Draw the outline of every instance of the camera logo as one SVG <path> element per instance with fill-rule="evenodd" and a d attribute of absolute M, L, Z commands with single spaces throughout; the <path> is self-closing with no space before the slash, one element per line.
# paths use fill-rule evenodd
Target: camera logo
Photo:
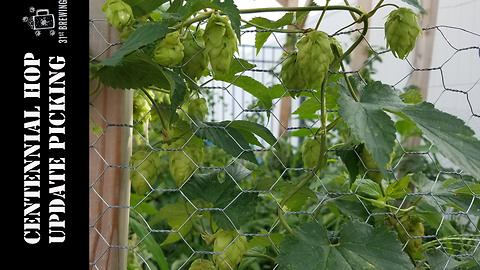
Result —
<path fill-rule="evenodd" d="M 43 31 L 48 31 L 50 36 L 55 36 L 55 29 L 54 31 L 55 24 L 55 19 L 53 14 L 50 14 L 48 9 L 35 9 L 34 7 L 30 7 L 29 10 L 33 15 L 29 16 L 24 16 L 22 19 L 23 22 L 26 22 L 35 33 L 36 36 L 40 36 Z"/>

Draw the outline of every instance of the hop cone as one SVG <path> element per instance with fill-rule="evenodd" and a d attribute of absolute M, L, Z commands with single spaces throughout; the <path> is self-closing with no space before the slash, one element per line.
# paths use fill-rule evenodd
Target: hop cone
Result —
<path fill-rule="evenodd" d="M 198 99 L 193 99 L 188 102 L 188 105 L 187 112 L 190 118 L 195 121 L 199 120 L 202 121 L 208 112 L 208 110 L 207 103 L 205 98 L 200 98 Z"/>
<path fill-rule="evenodd" d="M 106 18 L 110 25 L 117 29 L 118 31 L 122 32 L 124 28 L 128 25 L 133 22 L 134 18 L 132 10 L 130 6 L 126 3 L 121 0 L 109 0 L 102 6 L 102 10 L 104 13 Z"/>
<path fill-rule="evenodd" d="M 313 168 L 316 166 L 319 159 L 320 150 L 321 146 L 320 142 L 316 139 L 312 138 L 308 138 L 303 141 L 301 148 L 302 158 L 304 165 L 305 168 Z"/>
<path fill-rule="evenodd" d="M 172 143 L 171 149 L 182 149 L 178 151 L 174 151 L 170 153 L 169 162 L 169 169 L 178 187 L 181 187 L 186 180 L 192 175 L 201 161 L 203 157 L 203 149 L 204 145 L 203 140 L 193 135 L 185 146 L 186 140 L 183 138 L 179 138 Z"/>
<path fill-rule="evenodd" d="M 385 23 L 385 37 L 387 41 L 387 48 L 390 48 L 394 56 L 401 59 L 405 59 L 414 48 L 417 37 L 421 33 L 421 29 L 418 23 L 417 18 L 421 17 L 415 13 L 411 9 L 405 8 L 400 8 L 393 11 L 389 14 L 387 19 Z"/>
<path fill-rule="evenodd" d="M 300 68 L 298 64 L 297 55 L 298 54 L 294 53 L 284 60 L 280 74 L 280 78 L 281 78 L 284 84 L 287 89 L 295 90 L 304 89 L 305 87 L 305 83 L 301 75 Z M 291 91 L 293 92 L 289 92 L 292 97 L 298 96 L 301 92 L 295 92 Z"/>
<path fill-rule="evenodd" d="M 153 185 L 157 177 L 160 172 L 161 162 L 158 155 L 154 153 L 148 156 L 148 152 L 142 151 L 138 151 L 133 154 L 130 158 L 129 166 L 136 167 L 136 171 L 132 169 L 130 171 L 130 178 L 132 186 L 137 194 L 142 195 L 146 194 L 150 189 L 149 184 Z"/>
<path fill-rule="evenodd" d="M 201 77 L 204 71 L 208 65 L 208 56 L 205 50 L 204 30 L 199 29 L 194 36 L 188 33 L 183 41 L 184 51 L 184 56 L 182 62 L 183 66 L 182 70 L 191 80 L 196 81 Z"/>
<path fill-rule="evenodd" d="M 330 37 L 330 44 L 334 57 L 334 58 L 329 68 L 330 68 L 331 71 L 336 72 L 340 69 L 340 62 L 334 66 L 332 66 L 333 62 L 335 62 L 343 53 L 343 49 L 341 45 L 338 41 L 338 40 L 333 37 Z M 335 49 L 337 51 L 338 55 L 335 53 Z"/>
<path fill-rule="evenodd" d="M 297 62 L 299 67 L 299 71 L 305 83 L 306 88 L 312 89 L 319 85 L 323 80 L 328 71 L 330 65 L 334 58 L 330 45 L 330 40 L 327 34 L 321 31 L 310 31 L 303 36 L 297 43 L 296 45 L 298 49 Z"/>
<path fill-rule="evenodd" d="M 402 223 L 403 227 L 397 222 L 395 225 L 399 234 L 400 240 L 404 243 L 408 241 L 405 251 L 410 254 L 416 254 L 419 250 L 422 243 L 422 238 L 409 238 L 411 237 L 420 236 L 424 236 L 424 227 L 422 221 L 422 219 L 409 212 L 400 217 L 400 222 Z"/>
<path fill-rule="evenodd" d="M 214 260 L 215 264 L 219 270 L 227 270 L 234 269 L 241 261 L 246 251 L 247 241 L 245 236 L 237 236 L 237 232 L 233 231 L 220 231 L 213 235 L 215 239 L 214 244 L 214 252 L 219 253 L 220 256 L 214 254 Z M 232 243 L 233 239 L 235 241 Z"/>
<path fill-rule="evenodd" d="M 172 67 L 180 63 L 184 57 L 184 47 L 180 40 L 180 35 L 179 31 L 175 31 L 168 34 L 158 43 L 153 53 L 153 57 L 156 62 L 163 66 Z"/>
<path fill-rule="evenodd" d="M 151 117 L 146 115 L 151 111 L 151 104 L 147 101 L 147 97 L 145 97 L 137 91 L 135 91 L 133 97 L 133 120 L 134 124 L 138 122 L 139 121 L 144 121 Z M 147 90 L 148 94 L 152 97 L 156 97 L 153 91 L 149 90 Z"/>
<path fill-rule="evenodd" d="M 198 259 L 193 262 L 188 270 L 215 270 L 215 266 L 214 265 L 211 261 L 203 259 Z"/>
<path fill-rule="evenodd" d="M 215 77 L 220 78 L 224 77 L 228 73 L 233 57 L 234 52 L 238 51 L 236 38 L 233 30 L 227 19 L 218 14 L 214 13 L 209 19 L 205 28 L 204 38 L 205 40 L 205 50 L 209 57 L 212 69 Z"/>

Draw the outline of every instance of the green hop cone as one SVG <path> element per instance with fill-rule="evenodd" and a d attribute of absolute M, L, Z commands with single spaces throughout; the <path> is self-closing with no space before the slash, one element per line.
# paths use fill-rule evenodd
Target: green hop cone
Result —
<path fill-rule="evenodd" d="M 297 62 L 300 70 L 299 73 L 305 82 L 305 88 L 312 89 L 322 83 L 334 58 L 330 44 L 330 39 L 327 34 L 321 31 L 310 31 L 305 34 L 297 43 L 296 45 L 298 49 Z"/>
<path fill-rule="evenodd" d="M 203 158 L 203 152 L 204 144 L 202 139 L 193 135 L 185 146 L 186 140 L 181 137 L 176 139 L 170 146 L 171 149 L 180 149 L 180 150 L 171 152 L 169 158 L 169 169 L 176 184 L 179 188 L 187 181 L 199 165 Z"/>
<path fill-rule="evenodd" d="M 319 159 L 320 152 L 321 148 L 321 144 L 320 143 L 317 139 L 312 138 L 308 138 L 303 141 L 301 148 L 302 159 L 304 164 L 304 168 L 313 168 L 316 166 Z"/>
<path fill-rule="evenodd" d="M 122 32 L 125 27 L 133 22 L 134 18 L 132 10 L 130 6 L 126 3 L 121 0 L 109 0 L 102 6 L 102 10 L 104 13 L 106 18 L 110 25 L 117 29 L 118 31 Z"/>
<path fill-rule="evenodd" d="M 129 165 L 137 169 L 130 169 L 130 178 L 132 186 L 135 191 L 138 195 L 143 195 L 150 190 L 150 186 L 154 184 L 157 177 L 160 172 L 161 162 L 158 154 L 153 153 L 148 155 L 150 153 L 143 151 L 138 151 L 133 154 L 130 158 Z"/>
<path fill-rule="evenodd" d="M 380 169 L 378 165 L 375 161 L 371 153 L 362 145 L 360 149 L 360 154 L 361 162 L 363 163 L 363 167 L 367 170 L 368 170 L 367 175 L 370 179 L 378 183 L 382 181 L 383 177 L 381 173 L 376 171 Z M 361 163 L 360 166 L 362 166 Z"/>
<path fill-rule="evenodd" d="M 150 112 L 151 108 L 151 104 L 146 100 L 149 99 L 138 91 L 135 91 L 133 97 L 133 123 L 135 126 L 135 130 L 137 130 L 141 135 L 145 136 L 147 135 L 148 123 L 151 118 L 151 114 Z M 147 93 L 152 97 L 156 96 L 154 92 L 148 89 Z"/>
<path fill-rule="evenodd" d="M 150 118 L 150 115 L 146 115 L 150 112 L 151 108 L 151 104 L 147 101 L 147 97 L 145 97 L 137 91 L 135 91 L 133 97 L 133 120 L 134 124 L 138 122 L 139 121 L 145 121 Z M 148 94 L 152 97 L 156 96 L 155 95 L 153 91 L 149 90 L 147 90 Z"/>
<path fill-rule="evenodd" d="M 168 34 L 161 40 L 158 43 L 153 53 L 153 59 L 158 63 L 163 66 L 172 67 L 180 63 L 184 57 L 184 47 L 180 40 L 180 35 L 179 31 L 175 31 Z"/>
<path fill-rule="evenodd" d="M 338 41 L 338 40 L 333 37 L 330 37 L 330 44 L 334 58 L 332 62 L 329 67 L 331 71 L 336 72 L 340 69 L 340 62 L 334 66 L 332 66 L 333 62 L 335 62 L 343 53 L 343 49 L 341 45 Z"/>
<path fill-rule="evenodd" d="M 211 261 L 203 259 L 198 259 L 193 262 L 188 270 L 215 270 L 215 266 L 214 265 Z"/>
<path fill-rule="evenodd" d="M 208 65 L 208 56 L 205 49 L 204 30 L 200 29 L 193 35 L 187 33 L 186 37 L 182 43 L 184 47 L 184 56 L 182 62 L 183 65 L 182 70 L 191 80 L 196 81 L 200 78 L 203 74 Z"/>
<path fill-rule="evenodd" d="M 286 88 L 290 90 L 299 90 L 305 88 L 305 83 L 300 73 L 301 71 L 297 59 L 297 55 L 298 54 L 294 53 L 284 60 L 282 64 L 282 68 L 280 72 L 280 76 Z M 289 91 L 290 95 L 293 97 L 297 97 L 301 92 Z"/>
<path fill-rule="evenodd" d="M 422 32 L 417 20 L 421 16 L 414 13 L 411 9 L 405 8 L 398 8 L 390 13 L 385 23 L 385 36 L 387 43 L 387 48 L 390 48 L 394 56 L 401 59 L 405 59 L 414 48 L 418 35 Z"/>
<path fill-rule="evenodd" d="M 203 121 L 208 112 L 208 110 L 207 103 L 205 98 L 201 98 L 197 99 L 193 99 L 188 102 L 187 112 L 189 117 L 193 120 L 196 121 Z"/>
<path fill-rule="evenodd" d="M 410 212 L 408 212 L 400 217 L 401 226 L 397 221 L 395 224 L 396 229 L 398 233 L 400 240 L 404 243 L 408 242 L 408 243 L 404 251 L 409 254 L 413 255 L 417 254 L 420 249 L 422 242 L 422 238 L 411 238 L 418 236 L 424 236 L 424 230 L 423 221 L 421 218 Z"/>
<path fill-rule="evenodd" d="M 235 269 L 242 260 L 247 248 L 247 240 L 245 236 L 236 236 L 239 234 L 235 231 L 219 231 L 213 235 L 215 239 L 214 244 L 214 252 L 221 254 L 213 257 L 217 269 L 222 270 L 226 270 Z"/>
<path fill-rule="evenodd" d="M 237 41 L 233 30 L 227 18 L 223 17 L 216 13 L 213 13 L 209 19 L 205 28 L 204 38 L 205 42 L 205 50 L 209 57 L 211 66 L 215 77 L 218 78 L 223 78 L 228 73 L 233 57 L 234 51 L 238 52 Z"/>
<path fill-rule="evenodd" d="M 378 164 L 375 161 L 372 155 L 366 148 L 363 144 L 358 147 L 358 150 L 360 154 L 361 162 L 358 166 L 363 167 L 367 170 L 367 176 L 372 180 L 378 183 L 382 181 L 384 177 L 381 172 L 378 172 L 379 168 Z M 395 151 L 393 151 L 390 155 L 390 161 L 387 165 L 387 169 L 391 170 L 391 164 L 395 155 Z"/>

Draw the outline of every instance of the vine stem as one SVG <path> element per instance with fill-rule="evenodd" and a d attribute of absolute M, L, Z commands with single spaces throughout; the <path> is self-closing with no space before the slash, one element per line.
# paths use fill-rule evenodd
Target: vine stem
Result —
<path fill-rule="evenodd" d="M 325 165 L 324 159 L 326 152 L 326 143 L 327 127 L 326 122 L 327 122 L 326 99 L 326 87 L 328 79 L 328 71 L 322 83 L 321 90 L 321 97 L 320 95 L 321 103 L 321 113 L 320 117 L 321 123 L 321 129 L 322 131 L 320 141 L 320 151 L 316 165 L 310 173 L 296 186 L 286 194 L 284 198 L 280 202 L 280 208 L 278 209 L 278 213 L 280 221 L 287 231 L 290 233 L 293 231 L 286 221 L 283 212 L 283 207 L 289 199 L 301 189 L 308 185 L 318 171 L 321 171 Z"/>
<path fill-rule="evenodd" d="M 317 30 L 325 14 L 326 10 L 326 8 L 327 8 L 330 1 L 331 0 L 327 0 L 326 3 L 326 4 L 318 21 L 317 22 L 315 29 L 316 30 Z"/>

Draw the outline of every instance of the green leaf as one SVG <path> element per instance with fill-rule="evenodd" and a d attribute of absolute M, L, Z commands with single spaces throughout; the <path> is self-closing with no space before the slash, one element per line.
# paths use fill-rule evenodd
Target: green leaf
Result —
<path fill-rule="evenodd" d="M 422 192 L 429 193 L 429 196 L 425 195 L 422 200 L 439 212 L 444 210 L 437 209 L 438 207 L 449 206 L 453 207 L 462 211 L 468 211 L 469 214 L 480 216 L 480 204 L 476 203 L 472 203 L 475 195 L 471 193 L 458 193 L 454 191 L 467 187 L 465 181 L 452 182 L 448 180 L 443 181 L 438 179 L 434 181 L 429 179 L 422 173 L 412 175 L 412 183 L 414 183 L 418 190 L 418 192 Z"/>
<path fill-rule="evenodd" d="M 411 192 L 408 186 L 411 181 L 411 174 L 408 174 L 394 182 L 389 184 L 385 191 L 387 199 L 399 199 Z"/>
<path fill-rule="evenodd" d="M 304 115 L 310 115 L 314 114 L 319 110 L 321 109 L 321 104 L 319 100 L 313 97 L 307 99 L 303 102 L 301 104 L 293 113 L 293 114 Z"/>
<path fill-rule="evenodd" d="M 155 259 L 160 267 L 161 270 L 169 270 L 169 267 L 167 263 L 166 259 L 160 246 L 156 241 L 152 235 L 138 222 L 134 218 L 129 218 L 129 225 L 132 230 L 137 234 L 139 239 L 143 239 L 142 241 L 146 246 L 150 254 L 152 254 Z"/>
<path fill-rule="evenodd" d="M 431 249 L 429 250 L 423 254 L 425 258 L 429 265 L 429 269 L 436 270 L 451 270 L 458 269 L 460 268 L 456 268 L 462 263 L 459 261 L 453 260 L 450 255 L 445 253 L 442 249 Z"/>
<path fill-rule="evenodd" d="M 295 21 L 297 25 L 298 24 L 301 23 L 308 15 L 310 11 L 308 10 L 306 11 L 296 11 Z M 312 1 L 308 6 L 309 7 L 317 6 L 317 4 L 316 3 Z"/>
<path fill-rule="evenodd" d="M 245 138 L 239 131 L 234 128 L 229 126 L 225 127 L 218 123 L 206 123 L 205 122 L 206 126 L 200 127 L 197 131 L 195 135 L 203 139 L 205 139 L 211 142 L 226 152 L 234 157 L 238 157 L 256 164 L 258 163 L 254 154 L 251 150 L 250 146 L 248 142 Z"/>
<path fill-rule="evenodd" d="M 181 235 L 186 235 L 191 229 L 193 225 L 189 219 L 191 214 L 195 212 L 195 208 L 191 204 L 181 200 L 174 203 L 163 206 L 149 223 L 151 227 L 152 226 L 159 222 L 166 219 L 168 224 L 172 230 L 180 231 Z M 173 232 L 168 234 L 167 238 L 162 242 L 161 246 L 171 243 L 175 242 L 181 239 L 180 234 Z"/>
<path fill-rule="evenodd" d="M 360 103 L 377 108 L 387 109 L 394 111 L 398 111 L 405 107 L 404 103 L 399 97 L 393 88 L 389 85 L 383 84 L 379 81 L 374 81 L 365 86 L 360 92 Z"/>
<path fill-rule="evenodd" d="M 259 100 L 259 103 L 263 104 L 266 109 L 270 109 L 272 106 L 272 99 L 268 90 L 266 86 L 265 86 L 260 82 L 249 76 L 239 75 L 241 76 L 228 76 L 228 78 L 222 78 L 223 81 L 231 83 L 236 86 L 241 88 L 245 91 L 251 94 Z"/>
<path fill-rule="evenodd" d="M 130 54 L 125 57 L 120 65 L 112 66 L 105 66 L 98 70 L 96 74 L 101 82 L 105 85 L 113 88 L 128 89 L 135 89 L 153 86 L 165 89 L 170 89 L 170 80 L 166 75 L 165 70 L 159 65 L 153 61 L 151 57 L 139 51 Z"/>
<path fill-rule="evenodd" d="M 339 233 L 340 237 L 337 244 L 330 242 L 327 230 L 321 225 L 317 223 L 306 223 L 296 228 L 291 235 L 287 235 L 286 239 L 280 245 L 280 253 L 277 259 L 279 265 L 279 269 L 297 269 L 306 270 L 329 269 L 410 269 L 414 268 L 405 252 L 402 252 L 402 245 L 398 240 L 395 234 L 384 227 L 375 227 L 355 220 L 346 222 L 341 228 Z"/>
<path fill-rule="evenodd" d="M 366 148 L 372 155 L 379 168 L 380 172 L 387 178 L 387 165 L 390 161 L 390 155 L 393 151 L 395 145 L 396 133 L 396 129 L 394 123 L 386 113 L 381 108 L 387 108 L 396 110 L 404 106 L 402 101 L 396 96 L 390 86 L 381 84 L 379 81 L 365 87 L 360 96 L 360 102 L 355 101 L 346 90 L 340 91 L 340 97 L 338 100 L 340 115 L 360 143 L 364 143 Z"/>
<path fill-rule="evenodd" d="M 352 185 L 351 189 L 354 193 L 359 195 L 362 196 L 374 199 L 378 199 L 382 196 L 382 192 L 379 186 L 376 182 L 366 178 L 362 179 L 357 179 Z"/>
<path fill-rule="evenodd" d="M 477 179 L 480 179 L 480 141 L 474 135 L 474 131 L 467 126 L 462 120 L 454 116 L 434 108 L 433 104 L 427 102 L 423 102 L 406 108 L 401 111 L 413 120 L 422 131 L 428 139 L 432 141 L 438 149 L 444 156 Z"/>
<path fill-rule="evenodd" d="M 165 69 L 165 71 L 169 77 L 173 79 L 174 83 L 174 87 L 172 88 L 171 89 L 170 98 L 171 108 L 170 119 L 170 123 L 173 123 L 174 118 L 176 114 L 176 109 L 181 105 L 185 98 L 185 96 L 187 92 L 187 87 L 184 80 L 178 74 L 167 69 Z"/>
<path fill-rule="evenodd" d="M 418 90 L 414 89 L 409 89 L 404 93 L 399 96 L 403 101 L 405 103 L 415 104 L 419 103 L 423 101 L 423 98 L 421 94 Z"/>
<path fill-rule="evenodd" d="M 97 65 L 102 66 L 116 66 L 120 64 L 125 56 L 130 53 L 165 36 L 167 34 L 174 31 L 173 29 L 169 29 L 168 27 L 161 23 L 145 23 L 138 27 L 127 39 L 121 48 L 110 57 Z"/>
<path fill-rule="evenodd" d="M 401 0 L 404 2 L 417 8 L 423 13 L 428 14 L 426 10 L 418 3 L 418 0 Z"/>
<path fill-rule="evenodd" d="M 232 177 L 234 181 L 238 182 L 242 180 L 246 177 L 252 173 L 252 171 L 248 169 L 240 163 L 239 162 L 235 162 L 224 169 L 228 172 L 227 178 L 232 179 Z"/>
<path fill-rule="evenodd" d="M 277 29 L 284 26 L 292 24 L 293 18 L 293 13 L 286 13 L 283 17 L 276 21 L 272 21 L 268 19 L 261 17 L 254 17 L 250 22 L 261 27 L 269 29 Z M 256 33 L 255 37 L 255 41 L 256 53 L 257 55 L 265 43 L 272 32 L 268 31 L 261 31 Z M 257 30 L 261 30 L 262 28 L 257 27 Z"/>
<path fill-rule="evenodd" d="M 263 126 L 257 123 L 243 120 L 236 120 L 234 121 L 226 121 L 219 123 L 220 125 L 232 127 L 239 131 L 246 139 L 248 143 L 256 145 L 262 147 L 264 147 L 257 139 L 254 134 L 258 136 L 264 140 L 272 146 L 274 146 L 279 150 L 279 144 L 276 144 L 277 140 L 270 130 Z"/>
<path fill-rule="evenodd" d="M 255 213 L 255 206 L 257 202 L 257 194 L 248 192 L 242 193 L 235 182 L 228 175 L 222 183 L 218 178 L 219 172 L 215 172 L 201 175 L 197 174 L 193 176 L 191 180 L 186 183 L 182 189 L 182 191 L 190 200 L 201 199 L 207 203 L 211 203 L 214 208 L 219 208 L 222 210 L 211 210 L 210 215 L 217 225 L 226 230 L 235 230 L 234 226 L 239 227 L 252 219 Z M 244 176 L 247 172 L 237 167 L 230 167 L 225 168 L 234 179 L 238 179 Z"/>
<path fill-rule="evenodd" d="M 132 11 L 134 15 L 134 17 L 138 18 L 150 13 L 163 4 L 169 0 L 124 0 L 125 3 L 129 4 L 132 9 Z"/>

